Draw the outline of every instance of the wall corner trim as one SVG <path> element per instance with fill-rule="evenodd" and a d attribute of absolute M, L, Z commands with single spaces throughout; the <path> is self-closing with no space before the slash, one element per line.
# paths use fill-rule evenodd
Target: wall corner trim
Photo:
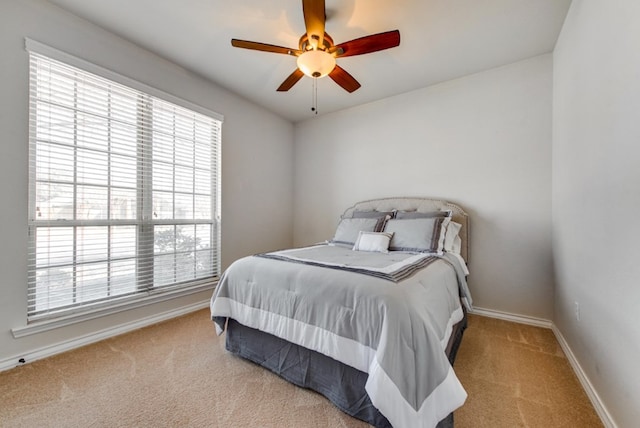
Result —
<path fill-rule="evenodd" d="M 576 358 L 569 345 L 560 331 L 552 321 L 544 319 L 515 314 L 489 309 L 475 307 L 469 312 L 472 314 L 539 327 L 551 329 L 559 343 L 564 353 L 586 394 L 594 407 L 603 424 L 607 428 L 618 428 L 611 415 L 606 408 L 600 397 Z"/>
<path fill-rule="evenodd" d="M 505 312 L 482 308 L 475 307 L 469 312 L 473 314 L 493 318 L 524 324 L 539 327 L 551 329 L 553 324 L 550 320 Z"/>
<path fill-rule="evenodd" d="M 89 334 L 30 351 L 22 355 L 18 355 L 0 360 L 0 372 L 11 369 L 20 365 L 24 364 L 24 362 L 29 363 L 93 343 L 141 328 L 145 327 L 199 310 L 209 307 L 210 301 L 206 300 L 199 302 L 184 306 L 143 318 L 117 325 Z"/>
<path fill-rule="evenodd" d="M 568 343 L 560 331 L 555 324 L 552 324 L 552 330 L 561 347 L 580 382 L 605 427 L 610 428 L 618 428 L 613 418 L 606 408 L 600 397 L 573 353 Z"/>

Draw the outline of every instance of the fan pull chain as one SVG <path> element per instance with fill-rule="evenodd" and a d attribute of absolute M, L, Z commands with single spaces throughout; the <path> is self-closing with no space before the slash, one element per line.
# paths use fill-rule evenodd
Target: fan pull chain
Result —
<path fill-rule="evenodd" d="M 312 94 L 312 104 L 311 111 L 315 113 L 316 115 L 318 114 L 317 103 L 317 77 L 313 77 Z"/>

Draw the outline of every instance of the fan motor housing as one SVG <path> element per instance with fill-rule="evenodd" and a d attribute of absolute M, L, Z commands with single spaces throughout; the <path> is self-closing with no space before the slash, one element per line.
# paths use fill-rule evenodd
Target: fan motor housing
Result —
<path fill-rule="evenodd" d="M 308 51 L 313 49 L 313 44 L 310 43 L 309 39 L 306 33 L 301 36 L 299 43 L 299 49 L 304 52 Z M 332 38 L 325 32 L 323 42 L 323 46 L 317 48 L 323 51 L 330 51 L 333 46 L 334 48 L 334 43 Z"/>

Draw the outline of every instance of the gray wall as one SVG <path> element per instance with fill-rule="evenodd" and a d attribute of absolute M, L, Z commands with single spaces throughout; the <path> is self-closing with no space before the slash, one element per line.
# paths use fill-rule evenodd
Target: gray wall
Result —
<path fill-rule="evenodd" d="M 0 248 L 0 363 L 21 355 L 106 330 L 121 325 L 208 299 L 212 293 L 205 292 L 14 340 L 10 329 L 26 325 L 28 144 L 28 55 L 24 48 L 24 38 L 28 37 L 224 115 L 222 157 L 222 263 L 224 267 L 240 256 L 275 248 L 289 247 L 292 243 L 293 124 L 161 58 L 139 48 L 46 2 L 34 0 L 0 0 L 0 198 L 2 205 L 0 226 L 2 241 Z"/>
<path fill-rule="evenodd" d="M 640 326 L 640 223 L 635 218 L 640 210 L 640 14 L 640 2 L 633 0 L 597 1 L 573 0 L 554 54 L 553 141 L 553 241 L 556 281 L 554 321 L 602 400 L 620 427 L 638 426 L 640 418 Z M 580 306 L 580 321 L 575 316 L 575 302 Z"/>
<path fill-rule="evenodd" d="M 439 197 L 459 203 L 470 213 L 470 286 L 476 306 L 484 308 L 551 320 L 553 312 L 553 278 L 551 258 L 551 136 L 552 56 L 548 54 L 510 65 L 324 116 L 297 124 L 295 130 L 294 241 L 299 245 L 331 239 L 342 211 L 357 201 L 371 198 L 397 196 L 420 196 Z"/>

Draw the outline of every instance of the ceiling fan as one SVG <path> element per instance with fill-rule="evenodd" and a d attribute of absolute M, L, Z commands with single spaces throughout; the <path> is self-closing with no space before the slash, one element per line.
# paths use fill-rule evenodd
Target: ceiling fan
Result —
<path fill-rule="evenodd" d="M 328 76 L 346 91 L 353 92 L 362 86 L 357 80 L 335 62 L 337 58 L 366 54 L 395 47 L 400 44 L 400 32 L 396 30 L 366 36 L 336 45 L 331 37 L 325 31 L 325 0 L 302 0 L 303 12 L 305 23 L 306 33 L 301 36 L 299 42 L 299 48 L 295 49 L 257 42 L 234 39 L 230 43 L 235 47 L 296 56 L 298 68 L 278 87 L 277 91 L 288 91 L 305 75 L 315 78 Z"/>

